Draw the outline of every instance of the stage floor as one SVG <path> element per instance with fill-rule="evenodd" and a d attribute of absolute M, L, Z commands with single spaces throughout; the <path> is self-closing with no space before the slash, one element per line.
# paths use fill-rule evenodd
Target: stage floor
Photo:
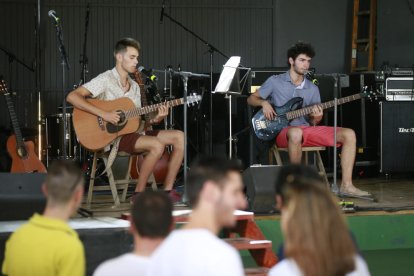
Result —
<path fill-rule="evenodd" d="M 359 188 L 368 191 L 373 194 L 376 201 L 353 198 L 344 198 L 345 201 L 354 201 L 356 212 L 352 213 L 347 213 L 347 215 L 355 215 L 372 214 L 376 212 L 380 212 L 377 214 L 401 211 L 408 211 L 413 210 L 414 214 L 414 175 L 402 176 L 393 175 L 393 176 L 387 179 L 383 176 L 371 178 L 354 179 L 354 184 Z M 123 213 L 128 212 L 130 207 L 129 200 L 117 207 L 113 205 L 112 197 L 109 192 L 100 192 L 94 194 L 92 203 L 89 207 L 84 203 L 82 207 L 92 212 L 94 217 L 108 216 L 118 218 L 120 218 Z M 187 207 L 179 206 L 174 209 L 182 209 Z M 338 183 L 340 183 L 340 179 L 338 179 Z"/>

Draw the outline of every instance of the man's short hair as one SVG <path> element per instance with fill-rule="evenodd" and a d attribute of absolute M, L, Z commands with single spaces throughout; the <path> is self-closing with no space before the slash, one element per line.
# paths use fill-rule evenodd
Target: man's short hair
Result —
<path fill-rule="evenodd" d="M 140 43 L 134 39 L 132 38 L 123 38 L 116 43 L 114 50 L 114 56 L 119 53 L 123 53 L 126 52 L 127 48 L 127 47 L 131 47 L 135 48 L 139 53 L 141 49 Z"/>
<path fill-rule="evenodd" d="M 304 54 L 309 57 L 312 58 L 315 56 L 315 51 L 311 44 L 299 41 L 288 49 L 287 54 L 287 62 L 290 67 L 289 58 L 292 58 L 294 61 L 300 54 Z"/>
<path fill-rule="evenodd" d="M 134 224 L 135 228 L 140 236 L 150 238 L 163 238 L 167 236 L 171 229 L 173 220 L 172 215 L 173 208 L 171 200 L 165 192 L 151 191 L 146 191 L 138 195 L 131 209 L 132 218 L 132 223 Z"/>
<path fill-rule="evenodd" d="M 45 183 L 47 190 L 47 198 L 55 203 L 62 204 L 68 203 L 72 196 L 77 186 L 84 186 L 84 176 L 82 171 L 79 166 L 72 161 L 68 160 L 56 160 L 49 166 L 47 174 Z"/>
<path fill-rule="evenodd" d="M 200 191 L 201 191 L 205 182 L 210 181 L 222 186 L 222 185 L 228 176 L 228 173 L 233 172 L 240 172 L 242 168 L 241 164 L 235 160 L 231 160 L 225 157 L 217 156 L 208 156 L 200 158 L 193 163 L 188 174 L 187 181 L 187 195 L 190 205 L 194 206 L 198 203 Z"/>

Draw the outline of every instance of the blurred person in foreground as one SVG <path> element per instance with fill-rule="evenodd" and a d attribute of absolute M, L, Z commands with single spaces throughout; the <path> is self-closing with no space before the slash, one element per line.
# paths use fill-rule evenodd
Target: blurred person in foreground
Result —
<path fill-rule="evenodd" d="M 68 223 L 69 218 L 77 211 L 82 201 L 84 189 L 84 183 L 83 172 L 74 162 L 66 160 L 60 160 L 52 163 L 49 167 L 45 182 L 42 186 L 42 190 L 47 200 L 45 209 L 42 215 L 38 214 L 34 214 L 28 222 L 14 232 L 6 243 L 5 256 L 2 269 L 2 274 L 11 276 L 24 275 L 37 275 L 42 276 L 55 275 L 66 276 L 64 275 L 76 276 L 85 274 L 85 257 L 83 245 L 79 239 L 77 232 L 72 229 Z"/>
<path fill-rule="evenodd" d="M 160 245 L 170 232 L 173 226 L 172 212 L 173 208 L 171 199 L 165 193 L 157 191 L 146 191 L 139 194 L 131 209 L 131 223 L 130 230 L 133 236 L 134 242 L 134 247 L 133 252 L 127 253 L 103 263 L 94 271 L 94 276 L 99 276 L 122 275 L 122 276 L 145 275 L 149 263 L 150 257 L 155 250 Z"/>
<path fill-rule="evenodd" d="M 285 241 L 284 251 L 285 259 L 281 261 L 272 268 L 269 273 L 270 276 L 281 275 L 304 275 L 308 276 L 319 275 L 346 275 L 351 276 L 362 275 L 360 276 L 370 275 L 366 263 L 358 253 L 355 245 L 352 240 L 346 225 L 345 220 L 334 198 L 327 189 L 320 184 L 316 183 L 311 184 L 312 180 L 298 179 L 292 179 L 290 183 L 285 187 L 283 203 L 281 207 L 281 228 Z M 300 183 L 307 180 L 310 183 Z"/>
<path fill-rule="evenodd" d="M 182 229 L 173 231 L 160 247 L 153 254 L 148 271 L 148 276 L 187 275 L 207 276 L 214 275 L 239 276 L 244 275 L 243 267 L 239 253 L 231 246 L 216 236 L 223 227 L 232 227 L 236 225 L 235 209 L 245 209 L 246 202 L 244 197 L 242 179 L 240 173 L 241 168 L 238 162 L 222 157 L 205 157 L 200 159 L 192 165 L 188 175 L 187 184 L 187 195 L 190 203 L 193 208 L 188 222 Z"/>

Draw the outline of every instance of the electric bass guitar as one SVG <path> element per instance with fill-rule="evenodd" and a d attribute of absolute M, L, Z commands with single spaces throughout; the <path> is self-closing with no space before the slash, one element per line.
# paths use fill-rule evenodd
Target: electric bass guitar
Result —
<path fill-rule="evenodd" d="M 136 108 L 132 100 L 126 97 L 124 97 L 114 100 L 107 101 L 95 99 L 87 99 L 88 102 L 99 109 L 109 112 L 115 111 L 120 114 L 120 120 L 116 125 L 105 121 L 100 117 L 85 111 L 79 109 L 75 107 L 73 111 L 73 121 L 75 132 L 80 143 L 86 148 L 92 151 L 95 151 L 103 148 L 120 136 L 131 133 L 136 132 L 139 128 L 141 121 L 140 116 L 156 111 L 162 106 L 172 107 L 184 104 L 190 105 L 198 102 L 201 100 L 201 96 L 197 95 L 187 96 L 187 102 L 184 103 L 184 98 L 177 99 L 140 108 Z"/>
<path fill-rule="evenodd" d="M 255 133 L 258 138 L 265 141 L 269 141 L 276 138 L 276 136 L 280 133 L 282 129 L 288 126 L 290 121 L 296 118 L 302 117 L 307 115 L 311 113 L 314 106 L 309 106 L 302 109 L 303 98 L 299 97 L 295 97 L 290 100 L 282 106 L 277 107 L 273 106 L 274 109 L 277 115 L 271 120 L 266 119 L 262 109 L 257 112 L 252 119 L 252 125 Z M 366 87 L 363 92 L 338 99 L 337 100 L 337 105 L 339 105 L 363 98 L 364 97 L 370 97 L 372 93 L 367 93 Z M 321 103 L 320 106 L 325 109 L 335 106 L 335 100 Z"/>
<path fill-rule="evenodd" d="M 31 141 L 24 141 L 22 135 L 18 122 L 11 97 L 6 84 L 4 80 L 0 80 L 0 92 L 4 94 L 9 112 L 14 132 L 14 134 L 9 137 L 7 141 L 7 150 L 12 160 L 11 173 L 21 173 L 42 172 L 46 173 L 47 171 L 44 165 L 38 158 L 35 153 L 34 148 L 34 143 Z"/>

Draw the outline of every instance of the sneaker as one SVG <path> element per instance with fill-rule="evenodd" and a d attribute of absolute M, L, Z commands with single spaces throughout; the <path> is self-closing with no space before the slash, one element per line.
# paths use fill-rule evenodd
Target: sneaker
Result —
<path fill-rule="evenodd" d="M 172 189 L 172 190 L 168 192 L 168 196 L 169 196 L 173 203 L 181 202 L 181 196 L 180 194 L 175 191 L 177 190 Z"/>

